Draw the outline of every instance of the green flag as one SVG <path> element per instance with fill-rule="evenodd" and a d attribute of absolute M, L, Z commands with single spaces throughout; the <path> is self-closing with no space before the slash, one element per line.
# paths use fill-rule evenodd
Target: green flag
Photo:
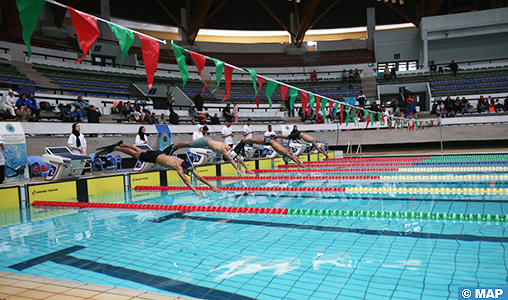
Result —
<path fill-rule="evenodd" d="M 272 101 L 271 97 L 273 94 L 278 84 L 277 83 L 272 81 L 268 81 L 267 85 L 265 89 L 265 93 L 268 99 L 269 103 L 269 106 L 271 110 L 272 108 Z"/>
<path fill-rule="evenodd" d="M 214 61 L 216 68 L 216 80 L 217 86 L 211 93 L 213 94 L 219 87 L 221 80 L 223 72 L 224 66 L 224 62 L 214 58 L 211 59 Z"/>
<path fill-rule="evenodd" d="M 351 112 L 350 106 L 349 108 L 346 104 L 345 106 L 346 112 L 346 125 L 347 127 L 350 120 L 350 110 Z"/>
<path fill-rule="evenodd" d="M 381 123 L 384 123 L 380 112 L 377 112 L 378 121 Z"/>
<path fill-rule="evenodd" d="M 313 94 L 308 93 L 310 94 L 308 94 L 309 98 L 309 104 L 311 109 L 313 113 L 311 117 L 309 118 L 312 119 L 314 117 L 315 113 L 315 100 L 316 102 L 315 95 Z"/>
<path fill-rule="evenodd" d="M 125 57 L 134 41 L 134 36 L 133 32 L 125 28 L 124 28 L 112 23 L 108 23 L 109 26 L 117 38 L 122 52 L 122 57 L 120 65 L 122 65 Z"/>
<path fill-rule="evenodd" d="M 250 73 L 252 77 L 252 80 L 254 89 L 254 93 L 255 93 L 252 99 L 256 98 L 258 94 L 257 91 L 257 75 L 255 70 L 245 69 L 244 70 Z"/>
<path fill-rule="evenodd" d="M 290 88 L 289 92 L 290 96 L 290 110 L 293 110 L 294 108 L 294 103 L 296 99 L 296 98 L 298 95 L 298 91 L 296 89 Z"/>
<path fill-rule="evenodd" d="M 42 7 L 46 1 L 42 0 L 16 0 L 16 4 L 19 12 L 19 17 L 21 22 L 22 28 L 22 34 L 23 40 L 26 45 L 28 49 L 28 60 L 30 59 L 32 52 L 30 43 L 31 37 L 34 31 L 41 12 Z"/>
<path fill-rule="evenodd" d="M 321 110 L 323 114 L 323 118 L 326 119 L 326 105 L 328 101 L 328 99 L 326 99 L 322 98 L 321 101 Z"/>
<path fill-rule="evenodd" d="M 370 116 L 370 121 L 372 127 L 374 123 L 374 117 L 373 112 L 369 112 Z"/>
<path fill-rule="evenodd" d="M 356 125 L 357 108 L 355 105 L 353 108 L 353 111 L 351 115 L 351 118 L 355 124 Z"/>
<path fill-rule="evenodd" d="M 188 68 L 185 61 L 185 57 L 182 53 L 181 47 L 178 46 L 171 43 L 170 44 L 173 49 L 177 63 L 179 67 L 179 71 L 180 71 L 183 82 L 182 88 L 184 87 L 189 77 L 189 73 Z"/>

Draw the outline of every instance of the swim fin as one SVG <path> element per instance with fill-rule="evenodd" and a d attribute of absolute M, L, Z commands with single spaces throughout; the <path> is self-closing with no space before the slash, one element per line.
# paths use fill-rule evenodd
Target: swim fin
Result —
<path fill-rule="evenodd" d="M 114 144 L 102 147 L 96 149 L 96 155 L 104 155 L 112 152 L 116 149 L 114 148 L 120 145 L 124 143 L 123 142 L 121 139 L 120 141 Z"/>

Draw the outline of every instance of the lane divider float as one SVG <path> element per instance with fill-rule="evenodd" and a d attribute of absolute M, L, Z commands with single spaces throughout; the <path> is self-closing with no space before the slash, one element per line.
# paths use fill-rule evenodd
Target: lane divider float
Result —
<path fill-rule="evenodd" d="M 265 208 L 243 207 L 207 206 L 173 205 L 137 204 L 115 203 L 98 203 L 76 202 L 54 201 L 35 201 L 30 205 L 34 206 L 84 208 L 115 209 L 157 210 L 162 210 L 188 212 L 213 212 L 236 213 L 265 214 L 292 215 L 325 216 L 354 217 L 395 218 L 393 219 L 416 219 L 439 220 L 478 221 L 483 221 L 508 222 L 508 215 L 490 214 L 438 213 L 426 212 L 396 212 L 374 211 L 338 210 L 322 209 L 323 210 L 310 209 Z"/>

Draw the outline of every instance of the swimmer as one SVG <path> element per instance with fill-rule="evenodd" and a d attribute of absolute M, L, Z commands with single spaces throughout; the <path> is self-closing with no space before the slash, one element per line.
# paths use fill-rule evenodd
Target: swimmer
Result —
<path fill-rule="evenodd" d="M 312 144 L 314 148 L 315 148 L 327 158 L 328 158 L 328 154 L 327 153 L 323 148 L 324 147 L 318 147 L 316 143 L 318 140 L 308 134 L 301 132 L 299 132 L 296 125 L 295 125 L 292 132 L 289 135 L 285 136 L 279 136 L 284 138 L 293 140 L 300 139 L 308 143 Z"/>
<path fill-rule="evenodd" d="M 200 175 L 198 173 L 193 167 L 191 163 L 187 158 L 183 160 L 175 156 L 171 156 L 165 155 L 161 150 L 143 150 L 135 146 L 121 143 L 117 143 L 114 149 L 129 155 L 139 160 L 144 162 L 157 163 L 172 170 L 176 171 L 186 185 L 197 195 L 201 197 L 206 197 L 196 190 L 196 189 L 185 175 L 191 172 L 195 175 L 197 179 L 209 186 L 214 192 L 221 192 L 221 190 L 211 184 Z"/>
<path fill-rule="evenodd" d="M 215 153 L 221 154 L 228 160 L 229 160 L 234 167 L 237 171 L 240 176 L 242 174 L 240 170 L 235 163 L 235 160 L 239 162 L 246 169 L 244 173 L 251 174 L 256 174 L 248 168 L 245 163 L 230 146 L 222 142 L 211 140 L 213 139 L 203 137 L 198 139 L 191 142 L 181 142 L 170 146 L 164 150 L 164 153 L 171 155 L 175 151 L 180 148 L 203 148 L 207 147 L 211 149 Z"/>
<path fill-rule="evenodd" d="M 256 139 L 247 139 L 242 141 L 246 144 L 253 144 L 268 145 L 272 147 L 274 151 L 275 151 L 284 157 L 284 161 L 288 162 L 288 158 L 292 159 L 294 162 L 298 164 L 301 168 L 306 168 L 303 164 L 299 159 L 293 152 L 282 145 L 275 140 L 276 138 L 283 137 L 287 137 L 285 136 L 280 135 L 277 135 L 273 136 L 266 136 L 262 138 Z"/>

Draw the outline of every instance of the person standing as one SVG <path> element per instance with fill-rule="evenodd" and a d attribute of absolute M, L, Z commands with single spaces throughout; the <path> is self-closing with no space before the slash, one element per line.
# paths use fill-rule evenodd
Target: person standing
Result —
<path fill-rule="evenodd" d="M 144 126 L 140 126 L 138 130 L 138 134 L 136 136 L 135 141 L 135 145 L 144 145 L 148 144 L 147 137 L 146 133 L 145 135 L 146 130 Z"/>
<path fill-rule="evenodd" d="M 233 147 L 233 137 L 234 135 L 231 127 L 232 123 L 231 121 L 227 121 L 226 126 L 223 127 L 221 132 L 221 136 L 224 140 L 224 143 L 231 147 Z"/>
<path fill-rule="evenodd" d="M 455 61 L 453 59 L 450 64 L 447 66 L 450 68 L 454 75 L 455 76 L 457 75 L 458 67 L 457 63 L 453 62 Z"/>
<path fill-rule="evenodd" d="M 201 138 L 203 138 L 203 131 L 208 131 L 208 127 L 206 126 L 201 125 L 197 125 L 197 127 L 196 131 L 193 132 L 193 141 L 197 140 Z"/>
<path fill-rule="evenodd" d="M 272 125 L 268 125 L 268 129 L 264 134 L 265 137 L 275 137 L 276 133 L 272 130 Z"/>
<path fill-rule="evenodd" d="M 4 151 L 5 145 L 3 141 L 1 135 L 0 138 L 0 184 L 3 184 L 5 179 L 5 164 Z"/>
<path fill-rule="evenodd" d="M 169 122 L 174 125 L 178 125 L 179 121 L 179 116 L 172 108 L 170 111 Z"/>
<path fill-rule="evenodd" d="M 311 74 L 310 78 L 311 82 L 311 84 L 318 84 L 318 79 L 316 71 L 314 70 Z"/>
<path fill-rule="evenodd" d="M 87 112 L 88 123 L 100 123 L 100 117 L 102 116 L 100 111 L 96 109 L 97 108 L 93 105 L 90 105 Z"/>
<path fill-rule="evenodd" d="M 360 107 L 365 108 L 365 104 L 367 99 L 365 95 L 364 96 L 363 91 L 360 91 L 360 93 L 358 97 L 357 98 L 358 103 Z"/>
<path fill-rule="evenodd" d="M 390 69 L 387 67 L 386 67 L 383 72 L 383 76 L 385 80 L 389 80 L 390 78 Z"/>
<path fill-rule="evenodd" d="M 226 119 L 227 121 L 229 120 L 233 121 L 233 114 L 231 112 L 230 103 L 227 103 L 226 107 L 223 110 L 223 115 Z"/>
<path fill-rule="evenodd" d="M 203 110 L 203 98 L 201 94 L 201 91 L 198 91 L 197 95 L 194 98 L 194 103 L 198 112 L 202 112 Z"/>
<path fill-rule="evenodd" d="M 249 118 L 246 125 L 244 125 L 243 132 L 244 139 L 253 139 L 253 133 L 252 124 L 252 120 Z"/>
<path fill-rule="evenodd" d="M 16 117 L 15 110 L 15 103 L 13 91 L 12 89 L 9 89 L 7 94 L 3 97 L 3 101 L 0 104 L 0 109 L 2 109 L 8 112 L 12 117 Z"/>
<path fill-rule="evenodd" d="M 72 126 L 72 132 L 69 137 L 67 143 L 68 146 L 73 154 L 86 156 L 87 144 L 86 140 L 84 136 L 80 131 L 80 124 L 75 122 Z"/>
<path fill-rule="evenodd" d="M 238 123 L 238 112 L 239 110 L 237 104 L 236 106 L 236 102 L 233 102 L 233 118 L 235 123 Z"/>

